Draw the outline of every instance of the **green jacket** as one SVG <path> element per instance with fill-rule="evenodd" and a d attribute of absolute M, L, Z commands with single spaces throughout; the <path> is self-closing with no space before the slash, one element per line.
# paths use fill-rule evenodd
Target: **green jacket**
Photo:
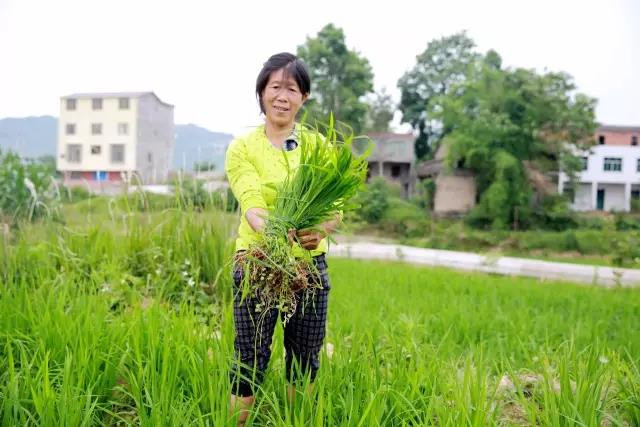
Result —
<path fill-rule="evenodd" d="M 273 146 L 266 136 L 263 124 L 248 134 L 233 140 L 227 149 L 225 163 L 225 169 L 230 186 L 240 205 L 241 213 L 241 218 L 236 241 L 236 250 L 246 250 L 253 243 L 259 239 L 259 234 L 252 229 L 246 220 L 245 213 L 249 208 L 258 208 L 269 209 L 273 207 L 275 201 L 276 191 L 269 186 L 281 183 L 287 177 L 287 161 L 292 174 L 298 168 L 300 160 L 300 147 L 290 151 L 284 151 Z M 327 252 L 328 245 L 325 237 L 320 243 L 317 249 L 311 251 L 311 255 L 315 256 Z M 302 255 L 304 249 L 296 244 L 293 249 L 294 256 Z M 302 126 L 296 125 L 297 132 L 308 132 Z"/>

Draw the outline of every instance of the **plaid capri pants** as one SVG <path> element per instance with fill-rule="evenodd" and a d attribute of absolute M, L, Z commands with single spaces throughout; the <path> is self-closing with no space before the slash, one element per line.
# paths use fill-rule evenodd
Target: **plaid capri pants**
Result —
<path fill-rule="evenodd" d="M 255 388 L 261 384 L 271 355 L 271 343 L 278 317 L 284 320 L 284 315 L 274 308 L 265 313 L 255 311 L 257 302 L 255 297 L 246 297 L 241 301 L 240 285 L 243 273 L 241 266 L 234 265 L 233 271 L 234 289 L 234 324 L 235 328 L 234 351 L 234 361 L 230 375 L 232 394 L 245 397 L 254 395 Z M 284 327 L 285 362 L 288 382 L 294 382 L 299 379 L 298 374 L 309 375 L 311 383 L 315 379 L 319 366 L 319 355 L 325 335 L 328 298 L 330 287 L 325 254 L 313 258 L 320 277 L 309 278 L 317 284 L 319 279 L 322 287 L 296 293 L 297 309 Z"/>

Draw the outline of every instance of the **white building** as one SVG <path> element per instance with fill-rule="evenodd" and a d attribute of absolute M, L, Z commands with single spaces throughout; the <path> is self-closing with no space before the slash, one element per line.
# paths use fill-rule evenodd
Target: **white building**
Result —
<path fill-rule="evenodd" d="M 162 182 L 167 179 L 174 145 L 174 135 L 173 106 L 163 102 L 152 92 L 123 92 L 121 93 L 82 93 L 61 97 L 58 129 L 57 168 L 63 174 L 65 182 L 82 181 L 94 186 L 98 183 L 113 183 L 129 179 L 135 175 L 144 183 Z"/>
<path fill-rule="evenodd" d="M 629 211 L 631 206 L 631 199 L 640 198 L 640 147 L 638 143 L 640 136 L 640 127 L 603 126 L 598 129 L 596 136 L 598 143 L 583 155 L 583 171 L 579 173 L 577 186 L 571 207 L 575 210 L 582 211 L 598 210 L 615 211 Z M 558 183 L 559 191 L 563 193 L 569 178 L 561 173 Z"/>

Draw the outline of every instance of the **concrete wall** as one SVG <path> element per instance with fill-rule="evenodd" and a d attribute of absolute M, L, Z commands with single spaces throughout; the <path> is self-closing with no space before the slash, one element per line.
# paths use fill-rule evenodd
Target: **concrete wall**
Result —
<path fill-rule="evenodd" d="M 473 176 L 464 176 L 439 174 L 436 180 L 436 189 L 434 203 L 434 213 L 441 215 L 465 213 L 475 206 L 476 188 L 475 180 Z"/>
<path fill-rule="evenodd" d="M 130 98 L 129 110 L 119 110 L 118 98 L 104 98 L 102 110 L 93 110 L 91 98 L 77 98 L 76 103 L 76 109 L 71 111 L 66 110 L 66 99 L 60 99 L 60 112 L 58 125 L 57 168 L 61 171 L 118 171 L 135 169 L 135 144 L 137 99 Z M 111 164 L 110 144 L 125 144 L 125 162 L 121 164 Z M 81 163 L 68 162 L 67 155 L 67 144 L 81 144 Z M 102 135 L 91 135 L 91 123 L 102 123 Z M 128 123 L 129 129 L 129 135 L 118 135 L 118 123 Z M 66 127 L 67 123 L 74 123 L 76 128 L 75 135 L 66 135 Z M 91 148 L 94 144 L 101 147 L 101 154 L 91 154 Z"/>
<path fill-rule="evenodd" d="M 174 139 L 173 107 L 159 102 L 155 96 L 150 94 L 139 97 L 139 105 L 137 122 L 138 126 L 136 157 L 136 168 L 144 183 L 159 182 L 164 182 L 167 178 L 172 159 Z"/>
<path fill-rule="evenodd" d="M 604 210 L 609 211 L 618 211 L 618 212 L 627 210 L 625 199 L 625 189 L 624 185 L 616 184 L 599 184 L 598 189 L 605 191 L 604 202 Z"/>
<path fill-rule="evenodd" d="M 595 209 L 592 205 L 592 189 L 590 183 L 579 183 L 576 189 L 573 203 L 571 205 L 572 209 L 579 211 L 587 211 Z"/>

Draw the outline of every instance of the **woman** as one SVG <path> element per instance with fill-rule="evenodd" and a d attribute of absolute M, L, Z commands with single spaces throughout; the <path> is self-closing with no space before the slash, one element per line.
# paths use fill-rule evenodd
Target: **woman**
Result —
<path fill-rule="evenodd" d="M 267 210 L 275 202 L 275 192 L 270 185 L 282 182 L 287 176 L 287 162 L 294 171 L 299 163 L 300 151 L 297 146 L 298 136 L 306 130 L 295 122 L 296 114 L 310 95 L 310 78 L 306 67 L 302 61 L 290 53 L 280 53 L 270 57 L 259 73 L 256 84 L 256 93 L 261 111 L 265 117 L 265 123 L 248 134 L 233 141 L 227 150 L 225 167 L 230 186 L 240 205 L 242 215 L 236 242 L 236 251 L 246 251 L 264 229 Z M 311 385 L 306 392 L 310 392 L 319 366 L 319 354 L 325 334 L 329 285 L 325 255 L 327 248 L 326 236 L 338 226 L 340 219 L 336 217 L 313 230 L 297 230 L 293 252 L 300 254 L 305 250 L 310 250 L 320 276 L 312 279 L 321 282 L 321 289 L 314 289 L 310 295 L 296 295 L 297 298 L 313 298 L 313 304 L 298 304 L 298 308 L 284 328 L 284 338 L 289 400 L 294 399 L 298 372 L 308 375 Z M 230 400 L 230 412 L 239 411 L 238 417 L 239 425 L 243 425 L 254 402 L 254 390 L 261 382 L 270 357 L 270 346 L 278 315 L 276 308 L 265 314 L 256 312 L 256 301 L 252 298 L 241 299 L 237 291 L 242 278 L 242 268 L 234 268 L 234 314 L 235 336 L 234 345 L 235 361 L 231 374 L 232 392 Z M 260 322 L 255 321 L 263 314 L 265 319 Z"/>

